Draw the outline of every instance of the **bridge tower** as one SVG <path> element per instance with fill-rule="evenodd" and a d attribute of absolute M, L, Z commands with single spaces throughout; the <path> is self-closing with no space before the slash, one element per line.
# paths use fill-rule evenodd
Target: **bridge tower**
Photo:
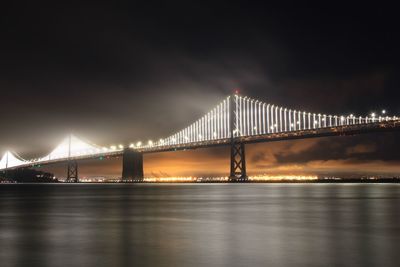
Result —
<path fill-rule="evenodd" d="M 6 153 L 6 164 L 5 168 L 6 166 L 4 173 L 4 178 L 7 179 L 8 179 L 8 165 L 9 157 L 9 153 Z"/>
<path fill-rule="evenodd" d="M 79 182 L 78 173 L 78 164 L 76 160 L 69 160 L 67 164 L 67 178 L 66 182 L 71 182 L 75 183 Z"/>
<path fill-rule="evenodd" d="M 229 107 L 229 117 L 230 115 L 229 124 L 231 143 L 230 173 L 229 180 L 231 182 L 244 182 L 248 181 L 248 178 L 246 170 L 245 151 L 245 145 L 239 138 L 240 134 L 238 130 L 239 129 L 238 124 L 239 120 L 237 111 L 238 109 L 238 98 L 237 94 L 230 96 Z"/>
<path fill-rule="evenodd" d="M 77 160 L 75 160 L 71 159 L 71 151 L 72 141 L 72 137 L 71 134 L 68 138 L 68 153 L 67 172 L 67 177 L 66 182 L 71 182 L 75 183 L 79 182 L 78 173 L 78 164 Z"/>
<path fill-rule="evenodd" d="M 135 151 L 129 148 L 125 148 L 123 152 L 122 181 L 127 182 L 131 181 L 136 182 L 141 182 L 144 180 L 143 163 L 143 154 L 144 153 Z"/>

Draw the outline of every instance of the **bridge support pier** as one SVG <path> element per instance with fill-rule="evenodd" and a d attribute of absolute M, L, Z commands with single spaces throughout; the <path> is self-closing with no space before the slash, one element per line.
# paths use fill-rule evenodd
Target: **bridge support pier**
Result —
<path fill-rule="evenodd" d="M 247 174 L 246 171 L 245 150 L 245 146 L 243 142 L 237 142 L 233 141 L 231 145 L 231 161 L 230 172 L 229 181 L 232 182 L 247 182 L 248 180 Z"/>
<path fill-rule="evenodd" d="M 122 179 L 123 182 L 143 182 L 144 178 L 143 165 L 143 153 L 134 151 L 128 148 L 126 148 L 123 153 Z"/>
<path fill-rule="evenodd" d="M 76 160 L 69 160 L 67 164 L 67 178 L 66 182 L 76 183 L 79 182 L 78 173 L 78 164 Z"/>

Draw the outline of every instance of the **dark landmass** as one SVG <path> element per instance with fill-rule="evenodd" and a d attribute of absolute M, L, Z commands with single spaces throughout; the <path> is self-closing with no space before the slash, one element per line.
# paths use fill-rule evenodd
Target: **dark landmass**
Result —
<path fill-rule="evenodd" d="M 54 174 L 46 172 L 39 171 L 31 169 L 16 169 L 14 170 L 9 170 L 6 172 L 0 173 L 0 182 L 7 182 L 28 183 L 51 183 L 58 182 L 58 181 L 54 176 Z"/>

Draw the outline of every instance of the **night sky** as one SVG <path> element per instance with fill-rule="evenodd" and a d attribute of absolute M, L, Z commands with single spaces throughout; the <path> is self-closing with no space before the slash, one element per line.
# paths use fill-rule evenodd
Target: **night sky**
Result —
<path fill-rule="evenodd" d="M 398 104 L 399 79 L 399 28 L 397 9 L 379 2 L 369 5 L 365 2 L 330 5 L 324 2 L 319 6 L 296 2 L 279 6 L 266 4 L 259 1 L 198 1 L 169 1 L 119 4 L 115 2 L 72 5 L 57 3 L 43 6 L 34 1 L 29 3 L 16 2 L 1 10 L 0 75 L 0 151 L 13 150 L 25 158 L 42 156 L 48 153 L 70 132 L 100 145 L 125 144 L 135 141 L 157 140 L 185 127 L 208 111 L 236 88 L 240 89 L 241 94 L 272 103 L 317 113 L 366 115 L 386 109 L 389 115 L 400 115 L 400 108 Z M 360 174 L 367 173 L 400 174 L 399 133 L 365 135 L 356 137 L 336 137 L 283 142 L 248 146 L 248 172 Z M 153 154 L 145 157 L 145 175 L 175 175 L 228 174 L 229 152 L 227 147 L 186 152 Z M 120 160 L 82 164 L 81 175 L 120 176 Z"/>

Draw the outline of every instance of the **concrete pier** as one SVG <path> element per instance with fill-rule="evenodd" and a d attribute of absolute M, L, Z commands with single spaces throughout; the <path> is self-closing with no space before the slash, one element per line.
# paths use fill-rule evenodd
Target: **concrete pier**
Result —
<path fill-rule="evenodd" d="M 134 151 L 128 148 L 123 151 L 123 156 L 122 177 L 122 181 L 128 182 L 130 181 L 135 182 L 139 182 L 143 181 L 144 177 L 143 166 L 143 153 Z"/>

